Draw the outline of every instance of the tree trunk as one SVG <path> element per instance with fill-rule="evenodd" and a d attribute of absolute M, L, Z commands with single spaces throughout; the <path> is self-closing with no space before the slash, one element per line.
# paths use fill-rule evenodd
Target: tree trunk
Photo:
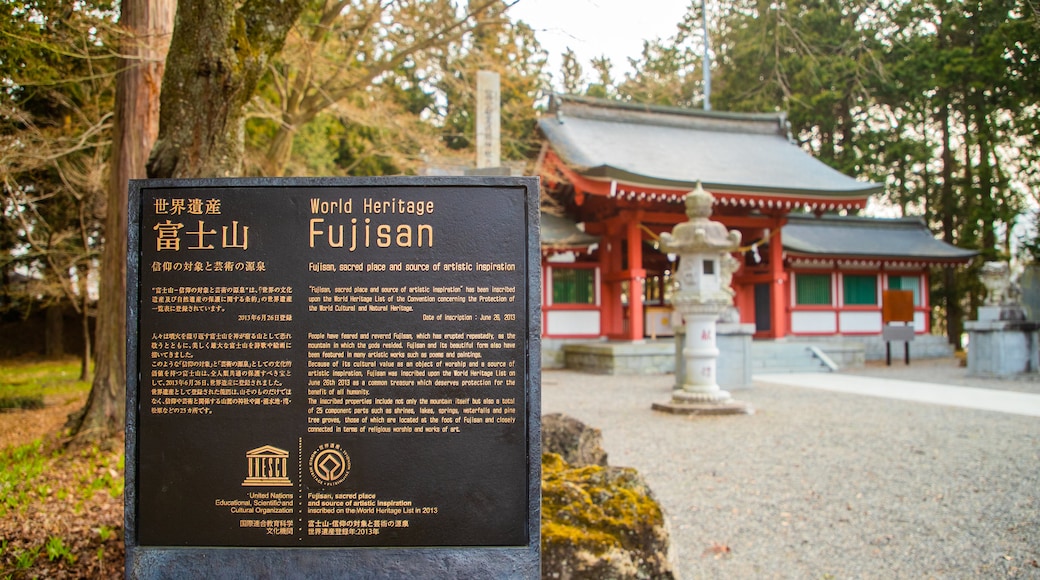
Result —
<path fill-rule="evenodd" d="M 998 246 L 996 228 L 996 219 L 998 214 L 994 192 L 993 173 L 991 165 L 990 134 L 987 117 L 979 112 L 976 125 L 979 156 L 978 185 L 982 223 L 981 239 L 983 256 L 985 260 L 996 260 L 1000 258 L 1000 250 Z"/>
<path fill-rule="evenodd" d="M 64 324 L 63 309 L 60 304 L 54 304 L 46 308 L 45 313 L 45 357 L 49 359 L 61 358 L 64 354 Z"/>
<path fill-rule="evenodd" d="M 123 0 L 120 21 L 128 35 L 121 52 L 124 56 L 117 82 L 116 105 L 110 180 L 101 268 L 101 279 L 96 332 L 96 365 L 94 379 L 86 407 L 79 418 L 73 420 L 76 440 L 105 440 L 122 433 L 125 419 L 126 351 L 126 272 L 128 179 L 144 177 L 146 160 L 156 136 L 158 125 L 158 91 L 161 84 L 166 48 L 173 25 L 175 0 Z"/>
<path fill-rule="evenodd" d="M 236 11 L 237 2 L 229 0 L 179 0 L 177 20 L 178 25 L 173 35 L 162 92 L 159 136 L 148 162 L 149 177 L 174 177 L 179 178 L 236 176 L 241 173 L 244 145 L 244 107 L 252 96 L 271 56 L 281 50 L 287 33 L 303 9 L 303 0 L 248 0 Z"/>
<path fill-rule="evenodd" d="M 79 379 L 81 381 L 86 381 L 90 379 L 90 364 L 92 353 L 91 345 L 93 338 L 90 331 L 90 318 L 87 310 L 81 311 L 81 327 L 83 343 L 83 347 L 81 359 L 81 365 Z"/>
<path fill-rule="evenodd" d="M 940 211 L 943 230 L 943 240 L 950 244 L 956 244 L 955 227 L 955 218 L 958 208 L 954 195 L 953 182 L 953 157 L 950 130 L 950 108 L 946 98 L 940 98 L 939 120 L 941 129 L 942 147 L 941 158 L 942 162 L 941 177 Z M 945 293 L 945 305 L 946 309 L 948 342 L 961 349 L 961 339 L 963 314 L 957 280 L 957 272 L 948 266 L 944 271 Z M 941 92 L 939 96 L 946 97 L 945 92 Z"/>
<path fill-rule="evenodd" d="M 264 160 L 264 172 L 265 176 L 279 177 L 283 176 L 291 158 L 292 148 L 296 132 L 295 126 L 281 125 L 272 140 Z"/>
<path fill-rule="evenodd" d="M 90 363 L 92 359 L 92 336 L 90 330 L 90 301 L 87 281 L 89 276 L 90 268 L 86 265 L 81 265 L 78 269 L 78 275 L 81 306 L 78 310 L 81 317 L 81 327 L 83 342 L 83 347 L 79 380 L 86 381 L 90 379 Z"/>
<path fill-rule="evenodd" d="M 145 167 L 153 177 L 192 177 L 234 175 L 242 160 L 242 109 L 252 93 L 270 55 L 280 49 L 287 32 L 302 9 L 302 0 L 247 0 L 237 13 L 229 0 L 182 0 L 177 10 L 177 29 L 173 30 L 175 0 L 123 0 L 120 21 L 129 34 L 117 87 L 112 176 L 107 212 L 97 327 L 95 380 L 84 412 L 72 421 L 77 440 L 106 440 L 121 433 L 125 424 L 126 350 L 126 260 L 128 179 L 145 176 Z M 164 76 L 167 46 L 170 52 Z"/>

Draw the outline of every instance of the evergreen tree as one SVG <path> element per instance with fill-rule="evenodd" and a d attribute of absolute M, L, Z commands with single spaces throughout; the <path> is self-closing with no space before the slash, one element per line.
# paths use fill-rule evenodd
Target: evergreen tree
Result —
<path fill-rule="evenodd" d="M 475 133 L 476 73 L 481 70 L 494 72 L 500 75 L 502 160 L 519 160 L 532 159 L 539 151 L 539 140 L 536 130 L 537 111 L 535 105 L 545 92 L 548 83 L 544 70 L 546 56 L 534 36 L 533 30 L 523 22 L 510 22 L 506 13 L 509 4 L 499 1 L 493 6 L 484 25 L 480 28 L 464 43 L 445 54 L 441 69 L 445 75 L 436 83 L 445 100 L 441 113 L 444 143 L 452 150 L 472 150 Z"/>
<path fill-rule="evenodd" d="M 396 173 L 413 169 L 422 155 L 417 152 L 428 145 L 424 130 L 416 125 L 433 116 L 431 92 L 438 77 L 443 55 L 489 22 L 493 23 L 500 11 L 500 0 L 474 0 L 462 9 L 455 0 L 410 0 L 390 3 L 359 0 L 326 0 L 307 2 L 298 24 L 289 32 L 285 49 L 274 59 L 254 107 L 250 130 L 259 134 L 250 142 L 261 151 L 253 156 L 256 174 L 273 175 L 308 172 L 306 156 L 293 154 L 295 142 L 305 126 L 322 116 L 328 117 L 318 123 L 331 130 L 330 119 L 338 119 L 343 127 L 326 134 L 336 146 L 327 151 L 342 158 L 336 164 L 350 174 Z M 417 138 L 420 142 L 413 148 L 402 145 Z M 392 144 L 401 144 L 399 152 Z"/>
<path fill-rule="evenodd" d="M 14 2 L 5 4 L 0 22 L 0 75 L 6 87 L 0 94 L 0 174 L 2 178 L 3 225 L 0 229 L 0 268 L 4 281 L 0 306 L 9 314 L 26 317 L 35 309 L 50 308 L 53 313 L 71 306 L 81 315 L 83 334 L 81 377 L 87 378 L 91 356 L 88 320 L 93 308 L 87 286 L 88 279 L 95 277 L 104 203 L 104 161 L 107 155 L 116 62 L 110 44 L 114 36 L 111 6 L 106 3 L 64 2 Z M 48 325 L 48 353 L 60 354 L 61 317 L 49 317 L 56 325 Z"/>

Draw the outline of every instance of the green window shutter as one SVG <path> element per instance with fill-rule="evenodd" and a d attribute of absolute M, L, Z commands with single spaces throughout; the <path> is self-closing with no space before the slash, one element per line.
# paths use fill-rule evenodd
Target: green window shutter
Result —
<path fill-rule="evenodd" d="M 922 306 L 920 287 L 920 278 L 917 276 L 897 276 L 889 275 L 889 289 L 896 290 L 909 290 L 913 291 L 913 300 L 915 306 Z"/>
<path fill-rule="evenodd" d="M 595 270 L 586 268 L 554 268 L 552 285 L 553 299 L 553 304 L 595 304 Z"/>
<path fill-rule="evenodd" d="M 832 305 L 831 290 L 831 276 L 828 274 L 795 274 L 796 292 L 796 305 Z"/>
<path fill-rule="evenodd" d="M 878 305 L 877 295 L 876 275 L 845 275 L 843 278 L 844 300 L 845 305 Z"/>

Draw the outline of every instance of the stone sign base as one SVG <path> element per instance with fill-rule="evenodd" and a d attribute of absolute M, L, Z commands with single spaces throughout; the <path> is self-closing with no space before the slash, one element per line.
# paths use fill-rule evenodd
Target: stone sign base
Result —
<path fill-rule="evenodd" d="M 666 403 L 652 403 L 652 410 L 678 415 L 749 415 L 754 414 L 754 409 L 749 403 L 733 400 L 723 402 L 713 403 L 694 403 L 673 401 Z"/>
<path fill-rule="evenodd" d="M 978 309 L 978 321 L 982 322 L 1001 321 L 1026 321 L 1026 313 L 1022 307 L 1015 305 L 1001 305 L 999 306 L 980 306 Z"/>
<path fill-rule="evenodd" d="M 965 326 L 969 336 L 968 359 L 968 373 L 972 376 L 987 376 L 1004 377 L 1040 371 L 1040 353 L 1037 348 L 1040 343 L 1040 323 L 1031 321 L 993 320 L 983 321 L 966 321 Z"/>
<path fill-rule="evenodd" d="M 615 375 L 644 375 L 669 373 L 674 372 L 674 342 L 671 338 L 639 342 L 617 341 L 604 341 L 573 343 L 563 345 L 563 363 L 565 368 L 594 374 Z"/>

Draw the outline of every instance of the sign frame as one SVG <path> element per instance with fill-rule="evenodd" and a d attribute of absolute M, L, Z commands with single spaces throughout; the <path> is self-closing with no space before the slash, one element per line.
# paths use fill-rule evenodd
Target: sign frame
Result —
<path fill-rule="evenodd" d="M 539 181 L 537 177 L 466 177 L 285 178 L 148 179 L 130 181 L 128 202 L 126 412 L 124 522 L 126 553 L 125 573 L 128 578 L 349 577 L 387 578 L 394 577 L 482 577 L 539 578 L 540 570 L 541 405 L 540 400 L 541 271 L 539 237 Z M 527 462 L 527 544 L 510 546 L 389 547 L 385 546 L 347 547 L 225 547 L 140 545 L 139 540 L 139 448 L 142 371 L 139 367 L 142 296 L 142 192 L 149 189 L 205 188 L 273 188 L 277 189 L 368 188 L 385 191 L 428 187 L 444 188 L 515 189 L 522 192 L 525 229 L 524 247 L 526 283 L 523 295 L 528 315 L 522 325 L 526 332 L 523 362 L 526 366 L 526 381 L 524 385 Z"/>

